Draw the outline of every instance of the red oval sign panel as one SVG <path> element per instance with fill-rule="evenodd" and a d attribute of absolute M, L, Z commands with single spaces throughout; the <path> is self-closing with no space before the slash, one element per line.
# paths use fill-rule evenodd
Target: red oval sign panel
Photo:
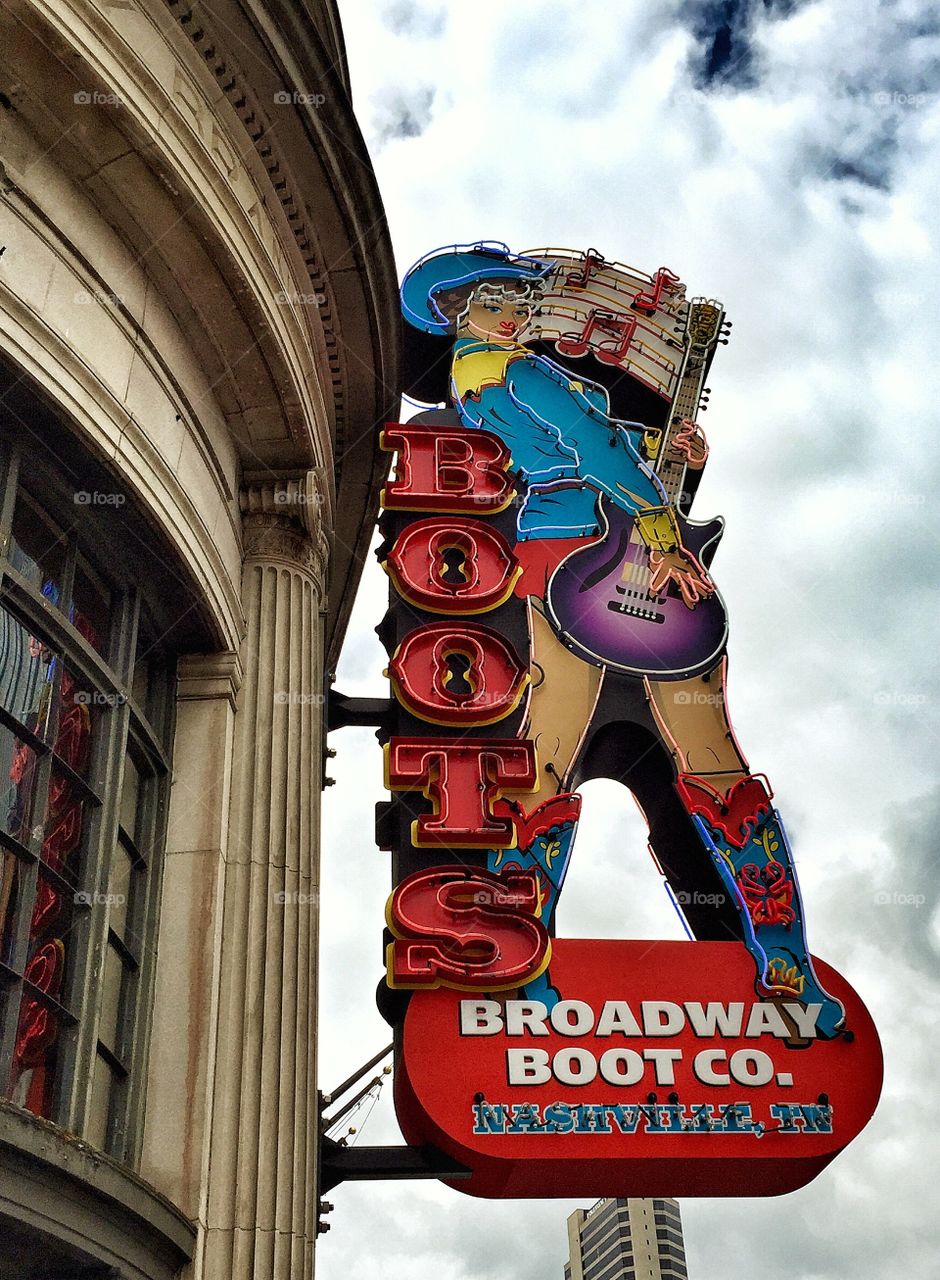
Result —
<path fill-rule="evenodd" d="M 862 1130 L 874 1111 L 882 1082 L 882 1058 L 877 1032 L 860 998 L 842 977 L 821 961 L 814 962 L 827 989 L 845 1003 L 847 1033 L 830 1040 L 816 1037 L 814 1006 L 761 999 L 754 993 L 753 964 L 738 943 L 555 939 L 551 978 L 564 997 L 549 1010 L 545 1003 L 441 989 L 415 992 L 407 1009 L 395 1102 L 405 1138 L 411 1145 L 434 1144 L 473 1171 L 470 1178 L 453 1182 L 456 1189 L 487 1197 L 604 1196 L 757 1196 L 789 1192 L 808 1183 Z"/>

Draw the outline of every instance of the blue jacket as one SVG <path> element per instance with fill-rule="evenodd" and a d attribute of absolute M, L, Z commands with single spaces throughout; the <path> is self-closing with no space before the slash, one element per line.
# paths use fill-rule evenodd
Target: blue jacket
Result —
<path fill-rule="evenodd" d="M 513 467 L 527 486 L 518 521 L 520 539 L 588 536 L 598 533 L 597 496 L 602 492 L 631 514 L 651 506 L 659 507 L 668 502 L 663 488 L 637 449 L 645 427 L 610 418 L 607 393 L 596 384 L 576 382 L 567 372 L 544 357 L 529 353 L 509 359 L 502 384 L 483 384 L 478 391 L 460 394 L 452 379 L 453 402 L 465 426 L 489 429 L 511 450 Z M 506 347 L 463 337 L 454 344 L 454 364 L 471 355 L 505 353 Z"/>

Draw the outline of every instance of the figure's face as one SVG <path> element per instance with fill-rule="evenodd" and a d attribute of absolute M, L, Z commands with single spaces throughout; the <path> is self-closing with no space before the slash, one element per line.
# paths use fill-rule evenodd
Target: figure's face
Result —
<path fill-rule="evenodd" d="M 459 333 L 471 335 L 489 342 L 510 344 L 514 342 L 531 317 L 531 307 L 521 301 L 490 294 L 484 294 L 480 297 L 471 297 L 468 312 L 460 324 Z"/>

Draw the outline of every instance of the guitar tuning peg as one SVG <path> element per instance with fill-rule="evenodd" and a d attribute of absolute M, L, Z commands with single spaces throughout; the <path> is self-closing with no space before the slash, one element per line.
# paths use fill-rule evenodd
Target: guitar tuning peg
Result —
<path fill-rule="evenodd" d="M 729 338 L 719 338 L 718 340 L 719 344 L 724 345 L 729 345 Z"/>

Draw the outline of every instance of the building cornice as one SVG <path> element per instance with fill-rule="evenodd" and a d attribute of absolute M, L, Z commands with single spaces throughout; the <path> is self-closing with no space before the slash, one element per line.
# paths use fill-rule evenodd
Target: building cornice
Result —
<path fill-rule="evenodd" d="M 313 289 L 325 292 L 330 301 L 326 323 L 338 315 L 344 323 L 327 334 L 336 403 L 333 467 L 335 478 L 335 536 L 329 585 L 331 606 L 326 628 L 327 662 L 335 664 L 371 535 L 387 463 L 377 445 L 382 422 L 398 415 L 400 325 L 397 276 L 382 202 L 372 165 L 350 102 L 343 52 L 330 51 L 313 16 L 316 11 L 334 27 L 335 5 L 296 4 L 296 0 L 256 0 L 244 5 L 225 0 L 212 3 L 166 0 L 238 112 L 271 177 L 305 257 Z M 250 51 L 277 76 L 276 89 L 292 98 L 288 116 L 275 131 L 266 126 L 271 114 L 242 68 Z M 317 208 L 319 259 L 309 254 L 310 237 L 303 215 L 310 176 L 304 158 L 316 157 L 321 176 L 313 186 L 319 195 L 328 190 L 332 209 Z M 235 46 L 237 56 L 218 52 Z M 323 105 L 310 101 L 323 95 Z"/>

